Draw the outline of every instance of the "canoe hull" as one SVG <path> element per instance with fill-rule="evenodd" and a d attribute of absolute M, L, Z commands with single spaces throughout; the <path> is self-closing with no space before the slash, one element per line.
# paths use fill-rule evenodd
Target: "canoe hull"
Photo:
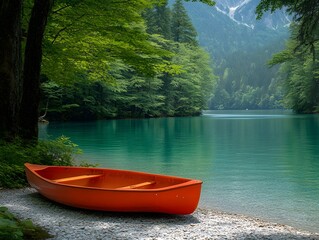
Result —
<path fill-rule="evenodd" d="M 54 167 L 26 164 L 25 167 L 28 181 L 39 193 L 48 198 L 59 203 L 74 207 L 95 210 L 123 212 L 153 212 L 173 214 L 190 214 L 195 210 L 199 202 L 202 182 L 198 180 L 185 179 L 183 178 L 130 171 L 94 168 Z M 80 180 L 72 180 L 62 183 L 55 182 L 54 172 L 57 172 L 57 178 L 66 177 L 60 174 L 64 171 L 68 173 L 67 177 L 72 176 L 72 170 L 78 170 L 89 174 L 98 173 L 98 177 Z M 148 180 L 151 185 L 154 180 L 153 186 L 144 186 L 137 189 L 123 188 L 124 183 L 127 182 L 125 185 Z M 50 175 L 50 179 L 43 177 Z"/>

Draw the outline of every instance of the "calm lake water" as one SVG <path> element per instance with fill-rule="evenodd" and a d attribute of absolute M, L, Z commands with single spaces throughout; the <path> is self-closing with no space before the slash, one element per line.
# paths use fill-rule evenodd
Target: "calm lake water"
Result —
<path fill-rule="evenodd" d="M 103 167 L 126 169 L 181 176 L 200 179 L 204 181 L 200 206 L 230 212 L 239 213 L 294 226 L 298 228 L 319 232 L 319 115 L 295 115 L 289 112 L 273 111 L 208 111 L 199 117 L 150 119 L 140 120 L 113 120 L 78 123 L 51 123 L 46 126 L 40 126 L 40 135 L 43 139 L 48 136 L 52 138 L 63 135 L 70 137 L 85 153 L 80 157 Z"/>

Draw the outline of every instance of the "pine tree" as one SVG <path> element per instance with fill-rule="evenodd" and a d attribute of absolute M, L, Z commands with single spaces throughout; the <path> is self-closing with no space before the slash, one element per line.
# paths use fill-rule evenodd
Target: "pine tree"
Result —
<path fill-rule="evenodd" d="M 172 14 L 172 18 L 171 22 L 172 26 L 171 28 L 172 34 L 172 39 L 177 42 L 183 43 L 187 43 L 193 45 L 198 45 L 197 38 L 197 34 L 195 29 L 192 24 L 190 19 L 187 14 L 185 7 L 183 5 L 182 0 L 176 0 L 175 4 L 173 5 Z"/>
<path fill-rule="evenodd" d="M 171 12 L 168 6 L 168 1 L 164 1 L 161 5 L 156 5 L 153 9 L 149 9 L 143 14 L 145 19 L 147 23 L 147 32 L 150 34 L 158 34 L 162 36 L 167 40 L 171 39 L 171 24 L 170 26 L 171 18 Z"/>

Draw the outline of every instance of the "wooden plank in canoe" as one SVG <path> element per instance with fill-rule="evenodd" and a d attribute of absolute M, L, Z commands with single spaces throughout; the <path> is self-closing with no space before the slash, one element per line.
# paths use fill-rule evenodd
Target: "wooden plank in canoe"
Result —
<path fill-rule="evenodd" d="M 102 176 L 103 175 L 81 175 L 77 176 L 64 178 L 56 179 L 52 180 L 56 182 L 58 183 L 61 183 L 71 181 L 78 180 L 87 179 L 94 178 Z"/>
<path fill-rule="evenodd" d="M 131 185 L 118 188 L 116 189 L 133 189 L 143 187 L 150 185 L 155 184 L 155 181 L 150 181 L 148 182 L 144 182 L 136 184 Z"/>

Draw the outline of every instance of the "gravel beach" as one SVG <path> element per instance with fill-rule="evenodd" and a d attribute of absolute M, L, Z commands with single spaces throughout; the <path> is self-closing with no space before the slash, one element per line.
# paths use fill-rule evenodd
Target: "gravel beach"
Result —
<path fill-rule="evenodd" d="M 54 203 L 44 198 L 32 188 L 26 188 L 15 190 L 0 190 L 0 206 L 5 206 L 18 217 L 22 219 L 30 219 L 35 223 L 47 229 L 50 234 L 54 235 L 54 239 L 60 240 L 115 239 L 204 239 L 293 239 L 319 239 L 319 233 L 312 233 L 304 231 L 300 231 L 291 227 L 279 224 L 266 222 L 259 219 L 233 214 L 229 214 L 207 209 L 198 209 L 191 215 L 181 216 L 157 214 L 133 213 L 135 214 L 101 212 L 82 210 L 66 207 L 62 205 Z"/>

